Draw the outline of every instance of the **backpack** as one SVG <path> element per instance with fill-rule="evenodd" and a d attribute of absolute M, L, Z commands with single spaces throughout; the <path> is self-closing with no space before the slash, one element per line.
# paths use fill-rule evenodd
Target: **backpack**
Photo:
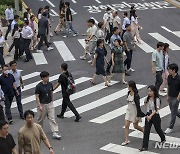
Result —
<path fill-rule="evenodd" d="M 69 74 L 68 78 L 65 74 L 65 78 L 66 77 L 68 81 L 68 85 L 66 91 L 67 94 L 70 95 L 74 94 L 76 92 L 76 88 L 74 80 L 71 74 Z"/>

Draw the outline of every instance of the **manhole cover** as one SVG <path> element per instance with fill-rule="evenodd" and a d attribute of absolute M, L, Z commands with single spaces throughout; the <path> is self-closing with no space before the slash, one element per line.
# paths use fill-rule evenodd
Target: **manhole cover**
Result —
<path fill-rule="evenodd" d="M 75 71 L 70 74 L 74 75 L 85 75 L 89 73 L 88 71 Z"/>

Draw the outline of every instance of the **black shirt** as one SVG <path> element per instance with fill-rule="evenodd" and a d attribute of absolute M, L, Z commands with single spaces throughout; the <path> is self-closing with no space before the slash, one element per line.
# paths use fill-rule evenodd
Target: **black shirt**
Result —
<path fill-rule="evenodd" d="M 1 137 L 0 138 L 0 154 L 12 154 L 12 150 L 16 145 L 14 140 L 11 134 L 9 134 L 5 137 L 7 138 Z"/>
<path fill-rule="evenodd" d="M 35 94 L 39 94 L 40 103 L 43 104 L 47 104 L 51 102 L 52 100 L 52 95 L 53 87 L 52 83 L 48 82 L 47 84 L 43 84 L 41 81 L 36 87 L 35 90 Z"/>
<path fill-rule="evenodd" d="M 167 80 L 168 82 L 168 96 L 173 97 L 177 97 L 179 95 L 180 91 L 180 76 L 177 74 L 174 78 L 170 75 L 169 75 Z"/>
<path fill-rule="evenodd" d="M 14 92 L 13 83 L 15 83 L 15 80 L 13 75 L 9 73 L 8 72 L 8 76 L 5 76 L 3 73 L 0 77 L 0 84 L 3 91 L 5 95 L 9 94 L 13 94 Z"/>
<path fill-rule="evenodd" d="M 72 15 L 70 8 L 67 8 L 66 11 L 66 20 L 68 21 L 72 21 Z M 71 19 L 69 18 L 70 16 L 71 18 Z"/>

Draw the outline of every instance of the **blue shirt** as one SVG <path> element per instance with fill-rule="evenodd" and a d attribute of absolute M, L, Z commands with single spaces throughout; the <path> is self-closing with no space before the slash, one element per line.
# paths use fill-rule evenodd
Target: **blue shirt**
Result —
<path fill-rule="evenodd" d="M 114 44 L 114 42 L 116 39 L 121 40 L 121 39 L 120 35 L 117 35 L 113 34 L 110 39 L 110 47 L 111 49 L 115 47 Z"/>
<path fill-rule="evenodd" d="M 14 82 L 15 84 L 15 80 L 13 75 L 9 73 L 8 72 L 8 76 L 5 76 L 3 73 L 0 77 L 0 84 L 3 91 L 5 95 L 9 94 L 13 94 L 14 90 L 13 85 Z"/>

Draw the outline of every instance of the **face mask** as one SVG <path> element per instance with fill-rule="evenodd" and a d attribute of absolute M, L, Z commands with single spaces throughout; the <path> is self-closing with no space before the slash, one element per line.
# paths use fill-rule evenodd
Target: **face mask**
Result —
<path fill-rule="evenodd" d="M 7 74 L 6 75 L 10 72 L 7 70 L 3 72 L 5 73 L 3 74 Z"/>

